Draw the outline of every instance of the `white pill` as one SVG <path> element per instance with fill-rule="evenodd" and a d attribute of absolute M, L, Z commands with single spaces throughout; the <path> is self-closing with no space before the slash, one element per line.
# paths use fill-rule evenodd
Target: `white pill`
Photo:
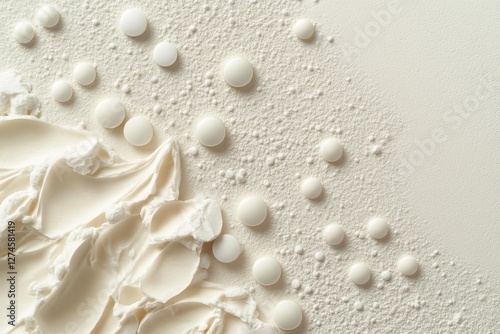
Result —
<path fill-rule="evenodd" d="M 364 263 L 360 262 L 353 265 L 351 267 L 348 274 L 349 280 L 356 284 L 361 285 L 365 284 L 366 283 L 370 280 L 371 275 L 370 268 Z"/>
<path fill-rule="evenodd" d="M 275 284 L 279 280 L 281 276 L 281 266 L 279 262 L 275 258 L 271 256 L 264 256 L 255 261 L 253 268 L 253 275 L 255 279 L 259 284 L 267 286 Z"/>
<path fill-rule="evenodd" d="M 343 149 L 341 143 L 335 138 L 333 136 L 322 141 L 320 145 L 320 154 L 323 159 L 328 162 L 335 162 L 340 159 L 343 153 Z"/>
<path fill-rule="evenodd" d="M 39 23 L 44 27 L 49 28 L 54 27 L 59 22 L 60 16 L 59 12 L 54 6 L 50 5 L 44 5 L 37 11 L 36 18 Z"/>
<path fill-rule="evenodd" d="M 328 224 L 323 230 L 323 238 L 328 244 L 333 245 L 337 245 L 339 244 L 343 241 L 344 237 L 344 231 L 342 227 L 338 224 Z"/>
<path fill-rule="evenodd" d="M 322 192 L 323 188 L 321 183 L 318 178 L 312 177 L 308 177 L 302 181 L 301 187 L 301 191 L 304 196 L 310 199 L 314 199 L 320 196 Z"/>
<path fill-rule="evenodd" d="M 261 224 L 265 219 L 267 215 L 267 206 L 265 202 L 261 198 L 253 196 L 248 197 L 240 201 L 237 211 L 237 214 L 239 218 L 245 225 L 250 226 L 256 226 Z"/>
<path fill-rule="evenodd" d="M 384 218 L 378 217 L 376 217 L 371 219 L 368 223 L 367 228 L 367 232 L 369 236 L 375 239 L 379 239 L 383 238 L 388 234 L 389 230 L 389 226 L 387 220 Z"/>
<path fill-rule="evenodd" d="M 147 27 L 147 18 L 141 10 L 137 9 L 128 9 L 121 15 L 120 22 L 120 27 L 124 34 L 131 37 L 136 37 L 142 35 L 146 31 Z"/>
<path fill-rule="evenodd" d="M 15 25 L 13 32 L 13 36 L 15 40 L 19 43 L 24 44 L 28 43 L 33 39 L 34 35 L 34 29 L 30 22 L 20 22 Z"/>
<path fill-rule="evenodd" d="M 312 37 L 314 33 L 315 29 L 314 24 L 308 19 L 300 19 L 295 22 L 295 23 L 292 30 L 296 37 L 302 40 L 306 40 Z"/>
<path fill-rule="evenodd" d="M 158 65 L 162 67 L 166 67 L 170 66 L 174 64 L 177 58 L 177 51 L 176 46 L 169 42 L 162 42 L 157 44 L 153 52 L 153 59 Z"/>
<path fill-rule="evenodd" d="M 239 242 L 233 235 L 225 234 L 220 236 L 213 242 L 212 249 L 213 254 L 216 259 L 220 262 L 225 263 L 229 263 L 235 261 L 239 256 L 241 252 L 241 247 Z"/>
<path fill-rule="evenodd" d="M 138 146 L 143 146 L 149 143 L 153 136 L 153 128 L 151 124 L 148 119 L 142 116 L 136 116 L 127 121 L 124 128 L 124 134 L 125 138 L 131 145 Z"/>
<path fill-rule="evenodd" d="M 415 257 L 411 255 L 405 255 L 398 260 L 398 269 L 403 275 L 410 276 L 416 273 L 419 267 L 419 265 Z"/>
<path fill-rule="evenodd" d="M 51 92 L 52 96 L 56 101 L 61 103 L 66 102 L 72 98 L 73 92 L 72 86 L 66 81 L 62 80 L 58 80 L 52 85 L 52 89 Z"/>
<path fill-rule="evenodd" d="M 96 76 L 96 71 L 93 65 L 87 62 L 85 62 L 77 65 L 74 70 L 73 73 L 74 80 L 79 84 L 84 86 L 89 85 L 95 80 Z"/>
<path fill-rule="evenodd" d="M 235 87 L 242 87 L 248 85 L 251 81 L 253 77 L 253 67 L 251 63 L 247 59 L 240 57 L 232 57 L 224 66 L 223 75 L 226 81 L 230 86 Z"/>
<path fill-rule="evenodd" d="M 284 330 L 292 330 L 298 327 L 302 321 L 302 310 L 300 306 L 296 302 L 289 300 L 284 300 L 277 303 L 275 307 L 273 313 L 273 321 L 276 326 Z"/>
<path fill-rule="evenodd" d="M 196 136 L 200 143 L 208 147 L 213 147 L 219 145 L 224 140 L 225 136 L 225 126 L 223 122 L 219 118 L 210 116 L 202 119 L 198 124 L 196 130 Z"/>
<path fill-rule="evenodd" d="M 111 129 L 119 126 L 123 121 L 125 117 L 125 109 L 123 105 L 118 101 L 114 99 L 104 99 L 98 103 L 95 112 L 95 116 L 97 121 L 102 127 Z"/>

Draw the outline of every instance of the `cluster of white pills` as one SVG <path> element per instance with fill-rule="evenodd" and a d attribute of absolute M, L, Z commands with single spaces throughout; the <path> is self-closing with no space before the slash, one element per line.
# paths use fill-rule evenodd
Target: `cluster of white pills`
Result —
<path fill-rule="evenodd" d="M 91 64 L 87 62 L 82 62 L 84 63 L 77 64 L 75 68 L 73 73 L 73 77 L 76 83 L 80 85 L 85 86 L 89 85 L 93 83 L 96 77 L 96 72 L 95 67 Z M 55 101 L 62 103 L 69 101 L 73 95 L 73 88 L 69 82 L 65 80 L 57 80 L 52 86 L 51 94 Z"/>
<path fill-rule="evenodd" d="M 55 7 L 51 5 L 44 5 L 39 9 L 35 15 L 36 19 L 40 25 L 46 28 L 51 28 L 57 25 L 59 21 L 60 17 L 59 11 Z M 33 39 L 35 35 L 35 30 L 32 24 L 26 21 L 23 21 L 16 24 L 13 31 L 13 37 L 17 42 L 21 44 L 25 44 L 30 43 Z"/>
<path fill-rule="evenodd" d="M 223 80 L 231 87 L 238 89 L 246 88 L 257 79 L 252 57 L 238 55 L 229 57 L 222 62 L 221 73 Z M 248 196 L 240 200 L 235 214 L 242 224 L 255 229 L 268 219 L 268 206 L 260 196 Z M 221 145 L 226 137 L 226 126 L 220 118 L 213 116 L 205 116 L 198 121 L 194 131 L 199 144 L 209 148 Z M 95 120 L 104 129 L 113 129 L 122 125 L 126 117 L 126 109 L 121 102 L 113 98 L 105 98 L 98 103 L 95 110 Z M 136 116 L 128 119 L 123 128 L 123 135 L 127 142 L 134 146 L 144 146 L 151 142 L 154 135 L 154 129 L 150 121 L 145 116 Z M 293 330 L 300 326 L 303 316 L 301 307 L 294 301 L 283 300 L 275 305 L 272 318 L 276 326 L 283 330 Z M 255 281 L 264 286 L 274 285 L 281 279 L 283 267 L 275 257 L 263 255 L 253 263 L 252 272 Z M 238 259 L 242 251 L 242 246 L 237 238 L 230 234 L 222 234 L 212 242 L 212 254 L 221 263 L 231 263 Z M 128 37 L 137 38 L 145 34 L 148 28 L 148 19 L 142 10 L 135 8 L 124 10 L 119 21 L 120 30 Z M 152 52 L 152 59 L 159 67 L 168 68 L 179 62 L 177 46 L 173 43 L 165 40 L 157 43 Z M 327 137 L 319 145 L 319 156 L 328 163 L 338 163 L 344 154 L 344 147 L 336 137 Z M 73 79 L 79 86 L 88 86 L 93 84 L 97 77 L 96 66 L 88 62 L 81 62 L 76 65 L 73 72 Z M 348 269 L 348 279 L 356 285 L 365 285 L 371 280 L 372 271 L 366 262 L 356 262 Z M 303 179 L 300 185 L 300 193 L 309 200 L 319 199 L 323 192 L 323 183 L 316 177 L 310 176 Z M 366 230 L 368 235 L 379 242 L 389 234 L 390 228 L 388 221 L 382 217 L 374 217 L 367 222 Z M 60 22 L 59 10 L 50 5 L 45 5 L 38 10 L 35 17 L 39 24 L 46 28 L 52 28 Z M 346 237 L 345 231 L 340 224 L 329 224 L 323 228 L 321 236 L 329 246 L 340 246 Z M 315 24 L 308 19 L 298 19 L 290 29 L 297 39 L 304 41 L 310 41 L 315 33 Z M 62 103 L 70 101 L 73 96 L 73 88 L 70 82 L 58 79 L 52 86 L 51 94 L 55 101 Z M 35 29 L 30 22 L 20 22 L 14 27 L 13 36 L 18 43 L 25 44 L 30 43 L 35 35 Z M 411 276 L 418 272 L 419 266 L 417 259 L 411 255 L 403 255 L 397 262 L 397 269 L 402 275 Z M 326 259 L 326 252 L 315 252 L 314 258 L 320 263 Z M 386 270 L 379 274 L 384 281 L 392 280 L 391 272 Z M 300 283 L 296 280 L 291 284 L 294 289 L 300 287 Z M 361 303 L 356 309 L 362 310 L 363 306 Z"/>
<path fill-rule="evenodd" d="M 367 283 L 370 279 L 371 275 L 371 271 L 368 265 L 362 262 L 360 262 L 352 265 L 349 270 L 348 276 L 350 281 L 358 285 L 362 285 Z M 419 268 L 419 264 L 416 258 L 412 255 L 404 255 L 398 260 L 397 264 L 397 268 L 400 273 L 405 276 L 411 276 L 416 274 Z M 385 281 L 391 280 L 392 276 L 390 271 L 383 271 L 381 274 L 381 278 Z"/>

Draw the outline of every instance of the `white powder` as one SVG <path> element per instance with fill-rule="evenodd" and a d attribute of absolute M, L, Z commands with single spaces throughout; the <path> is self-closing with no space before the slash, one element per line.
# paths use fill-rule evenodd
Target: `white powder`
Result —
<path fill-rule="evenodd" d="M 67 2 L 59 6 L 63 23 L 58 31 L 39 30 L 35 46 L 25 47 L 7 39 L 0 40 L 0 47 L 6 56 L 3 63 L 29 77 L 48 119 L 58 124 L 76 126 L 84 119 L 88 130 L 94 132 L 123 156 L 131 158 L 146 155 L 152 148 L 138 150 L 128 145 L 120 132 L 101 129 L 93 118 L 93 110 L 101 98 L 112 97 L 122 101 L 129 116 L 142 114 L 151 120 L 160 139 L 175 135 L 184 152 L 183 174 L 189 181 L 181 186 L 181 197 L 188 198 L 199 192 L 220 200 L 224 215 L 225 229 L 241 241 L 245 253 L 231 266 L 212 261 L 209 279 L 217 283 L 250 288 L 264 318 L 270 322 L 273 306 L 282 299 L 297 299 L 305 314 L 302 333 L 442 333 L 496 333 L 500 322 L 497 278 L 485 276 L 475 268 L 459 263 L 422 233 L 404 198 L 405 180 L 396 173 L 400 163 L 397 159 L 404 123 L 396 109 L 389 105 L 344 56 L 334 23 L 328 35 L 318 24 L 313 40 L 305 43 L 296 39 L 291 30 L 293 23 L 316 4 L 285 1 L 268 2 L 246 1 L 225 1 L 203 4 L 196 2 L 169 2 L 168 8 L 156 1 L 146 1 L 140 6 L 148 18 L 149 32 L 136 40 L 123 36 L 116 23 L 125 6 L 119 0 L 100 3 Z M 50 88 L 56 79 L 69 79 L 75 65 L 82 60 L 97 64 L 98 80 L 93 88 L 73 86 L 76 95 L 69 104 L 57 104 L 50 96 Z M 253 64 L 256 80 L 240 92 L 228 87 L 221 74 L 223 61 L 234 54 L 244 56 Z M 195 126 L 202 116 L 218 116 L 226 124 L 227 138 L 220 148 L 207 149 L 199 145 L 194 135 Z M 260 195 L 266 202 L 270 211 L 268 221 L 252 230 L 238 221 L 236 211 L 239 201 L 249 195 Z M 252 279 L 251 270 L 254 261 L 264 255 L 275 255 L 283 267 L 283 277 L 274 287 L 262 287 Z M 157 42 L 165 39 L 176 44 L 179 58 L 171 70 L 159 68 L 152 60 L 152 51 Z M 323 139 L 333 135 L 343 143 L 344 155 L 336 164 L 327 163 L 319 156 L 319 145 Z M 389 238 L 380 242 L 366 237 L 366 223 L 373 216 L 386 216 L 391 227 Z M 373 277 L 366 287 L 359 288 L 346 279 L 350 264 L 363 261 L 370 265 Z M 14 23 L 33 16 L 36 7 L 21 5 L 11 18 L 6 11 L 0 11 L 0 30 L 9 34 Z M 325 190 L 319 200 L 310 201 L 300 194 L 300 181 L 309 176 L 319 177 Z M 395 272 L 397 259 L 408 252 L 419 260 L 420 270 L 416 277 L 403 277 Z M 331 222 L 342 225 L 346 234 L 344 242 L 336 247 L 329 247 L 321 238 L 322 228 Z M 240 169 L 245 169 L 244 182 L 225 176 Z M 387 270 L 393 278 L 386 282 L 380 275 Z M 315 260 L 315 253 L 325 255 L 322 263 Z M 101 24 L 95 25 L 89 20 L 90 15 Z"/>
<path fill-rule="evenodd" d="M 39 107 L 40 107 L 40 103 L 37 97 L 31 93 L 31 85 L 24 80 L 16 71 L 11 70 L 0 73 L 0 116 L 13 115 L 19 116 L 20 115 L 29 115 L 38 116 L 40 112 Z"/>

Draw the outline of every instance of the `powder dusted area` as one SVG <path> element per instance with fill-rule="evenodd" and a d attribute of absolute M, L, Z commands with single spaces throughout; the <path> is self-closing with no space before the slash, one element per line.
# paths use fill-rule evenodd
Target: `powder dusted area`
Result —
<path fill-rule="evenodd" d="M 4 68 L 14 68 L 31 82 L 45 118 L 57 126 L 85 127 L 122 157 L 148 159 L 169 137 L 176 137 L 183 178 L 179 190 L 179 208 L 148 213 L 145 225 L 154 241 L 173 232 L 161 223 L 175 209 L 187 214 L 173 221 L 194 221 L 190 210 L 201 210 L 203 205 L 187 201 L 200 192 L 217 201 L 222 210 L 222 234 L 231 234 L 241 245 L 239 257 L 224 264 L 213 258 L 211 243 L 190 252 L 200 258 L 199 268 L 210 258 L 209 281 L 222 286 L 235 286 L 248 290 L 256 304 L 245 303 L 245 307 L 257 307 L 263 321 L 282 325 L 293 333 L 477 333 L 497 333 L 499 321 L 498 280 L 456 260 L 428 239 L 405 201 L 406 180 L 398 174 L 400 142 L 406 125 L 398 112 L 343 53 L 340 31 L 328 30 L 307 14 L 318 4 L 307 1 L 231 1 L 162 3 L 147 1 L 128 5 L 118 1 L 54 2 L 60 14 L 59 24 L 47 30 L 33 20 L 39 5 L 19 6 L 14 0 L 3 3 L 0 46 L 5 52 Z M 140 325 L 146 333 L 157 333 L 151 329 L 170 326 L 172 322 L 212 319 L 211 309 L 229 298 L 247 302 L 240 289 L 223 293 L 216 289 L 209 296 L 194 290 L 190 296 L 179 295 L 171 300 L 186 299 L 148 315 Z M 123 135 L 124 123 L 136 115 L 147 118 L 155 130 L 150 142 L 137 148 L 128 144 Z M 93 114 L 100 101 L 110 98 L 120 101 L 126 109 L 125 121 L 113 129 L 102 128 Z M 252 275 L 255 262 L 265 256 L 275 257 L 282 271 L 276 284 L 260 285 Z M 147 28 L 140 36 L 131 38 L 123 33 L 119 23 L 123 11 L 138 7 L 147 18 Z M 197 125 L 208 116 L 219 119 L 224 125 L 224 133 L 205 146 L 197 136 Z M 239 205 L 248 196 L 264 200 L 268 212 L 248 224 L 241 221 Z M 253 75 L 235 75 L 238 88 L 229 86 L 224 75 L 225 65 L 237 56 L 250 62 Z M 154 48 L 163 41 L 174 44 L 177 52 L 175 63 L 165 68 L 154 62 Z M 10 34 L 17 21 L 32 20 L 36 29 L 33 41 L 21 46 Z M 94 65 L 98 75 L 90 86 L 79 86 L 73 77 L 74 68 L 83 61 Z M 57 103 L 51 95 L 51 86 L 59 79 L 71 83 L 73 95 L 66 103 Z M 411 254 L 419 265 L 415 275 L 401 275 L 398 265 L 401 258 Z M 294 318 L 275 312 L 276 305 L 299 305 L 303 313 L 300 324 Z M 135 285 L 125 287 L 119 302 L 129 306 L 140 295 Z M 384 218 L 390 229 L 384 236 L 377 227 L 371 237 L 367 224 L 375 217 Z M 156 276 L 146 276 L 142 294 L 152 294 L 161 283 Z M 106 217 L 121 225 L 122 206 L 106 209 Z M 306 197 L 301 185 L 312 177 L 322 185 Z M 157 255 L 156 270 L 175 260 Z M 323 230 L 332 223 L 342 227 L 342 238 L 335 232 Z M 350 281 L 351 269 L 363 262 L 362 272 Z M 162 295 L 148 297 L 160 301 L 168 300 L 170 291 L 162 291 Z M 81 243 L 82 259 L 95 248 Z M 295 25 L 303 17 L 315 25 L 311 37 L 309 24 Z M 331 147 L 321 147 L 327 138 L 336 138 Z M 112 314 L 113 305 L 107 304 L 101 314 Z M 134 320 L 124 319 L 122 324 L 135 328 Z M 182 231 L 193 238 L 201 230 Z M 228 311 L 245 322 L 244 314 Z M 102 328 L 112 328 L 113 324 L 98 322 Z M 179 325 L 178 332 L 187 332 L 189 328 Z M 50 228 L 51 235 L 55 236 L 62 231 Z M 210 231 L 210 224 L 203 226 L 204 235 Z M 42 312 L 40 322 L 51 320 Z M 239 333 L 225 328 L 222 333 Z M 233 315 L 224 319 L 233 324 Z M 170 319 L 172 312 L 180 316 Z"/>

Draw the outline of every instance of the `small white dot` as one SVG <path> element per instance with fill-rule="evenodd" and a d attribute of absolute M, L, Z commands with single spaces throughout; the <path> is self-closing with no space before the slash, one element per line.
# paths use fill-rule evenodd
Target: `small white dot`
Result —
<path fill-rule="evenodd" d="M 323 230 L 323 238 L 328 244 L 333 245 L 339 245 L 343 240 L 345 235 L 343 229 L 340 225 L 336 224 L 328 224 Z"/>
<path fill-rule="evenodd" d="M 138 9 L 128 9 L 121 15 L 120 22 L 120 27 L 124 34 L 131 37 L 136 37 L 142 35 L 146 31 L 147 27 L 147 21 L 146 17 L 142 11 Z"/>
<path fill-rule="evenodd" d="M 74 80 L 79 84 L 84 86 L 89 85 L 94 82 L 94 81 L 96 77 L 96 71 L 93 65 L 87 62 L 85 62 L 77 65 L 74 70 L 73 73 Z"/>
<path fill-rule="evenodd" d="M 59 21 L 60 16 L 59 12 L 54 6 L 50 5 L 45 5 L 40 8 L 37 12 L 36 17 L 37 21 L 44 27 L 49 28 L 54 27 Z"/>
<path fill-rule="evenodd" d="M 367 228 L 367 232 L 369 236 L 375 239 L 381 239 L 385 237 L 388 233 L 389 231 L 389 226 L 387 220 L 384 218 L 378 217 L 376 217 L 371 219 L 368 223 Z"/>
<path fill-rule="evenodd" d="M 302 321 L 302 310 L 300 306 L 296 302 L 289 300 L 283 300 L 278 303 L 275 307 L 273 313 L 273 321 L 276 326 L 284 330 L 292 330 L 298 327 Z"/>
<path fill-rule="evenodd" d="M 18 43 L 25 44 L 29 43 L 33 38 L 34 36 L 34 29 L 30 22 L 18 22 L 14 28 L 13 32 L 13 36 L 14 38 Z"/>
<path fill-rule="evenodd" d="M 127 121 L 124 128 L 124 134 L 125 138 L 131 145 L 138 146 L 143 146 L 149 143 L 152 139 L 154 130 L 151 124 L 148 119 L 142 116 L 136 116 Z"/>
<path fill-rule="evenodd" d="M 381 274 L 382 279 L 385 281 L 390 281 L 392 277 L 392 275 L 390 271 L 383 271 Z"/>
<path fill-rule="evenodd" d="M 354 308 L 358 311 L 362 311 L 364 308 L 364 306 L 362 302 L 357 301 L 357 302 L 354 303 Z"/>
<path fill-rule="evenodd" d="M 299 280 L 295 279 L 293 279 L 291 283 L 291 287 L 296 290 L 300 288 L 301 286 L 301 284 Z"/>
<path fill-rule="evenodd" d="M 61 103 L 66 102 L 72 97 L 73 93 L 73 89 L 70 84 L 66 81 L 62 80 L 58 80 L 53 84 L 52 88 L 51 93 L 53 97 L 56 101 Z"/>
<path fill-rule="evenodd" d="M 308 19 L 298 19 L 300 20 L 296 21 L 294 25 L 292 30 L 296 37 L 302 40 L 306 40 L 312 37 L 314 33 L 315 29 L 314 24 Z"/>
<path fill-rule="evenodd" d="M 320 145 L 320 154 L 323 159 L 328 162 L 334 162 L 338 161 L 341 157 L 343 153 L 343 149 L 341 143 L 335 138 L 333 136 L 322 141 Z"/>
<path fill-rule="evenodd" d="M 253 266 L 253 275 L 255 279 L 259 284 L 267 286 L 275 284 L 279 280 L 281 276 L 281 266 L 279 262 L 275 258 L 271 256 L 263 256 L 256 261 Z"/>
<path fill-rule="evenodd" d="M 200 143 L 208 147 L 213 147 L 221 144 L 225 137 L 225 127 L 223 122 L 219 118 L 210 116 L 202 119 L 198 124 L 196 130 L 196 135 Z"/>
<path fill-rule="evenodd" d="M 419 265 L 415 257 L 411 255 L 405 255 L 398 260 L 398 270 L 404 275 L 409 276 L 413 275 L 418 271 L 419 267 Z"/>
<path fill-rule="evenodd" d="M 325 260 L 325 256 L 323 252 L 319 251 L 320 252 L 316 252 L 314 256 L 317 261 L 319 262 L 323 262 Z"/>
<path fill-rule="evenodd" d="M 237 211 L 238 217 L 245 225 L 250 226 L 256 226 L 261 224 L 265 219 L 267 215 L 267 205 L 260 197 L 251 196 L 243 199 L 239 204 Z"/>
<path fill-rule="evenodd" d="M 223 75 L 226 81 L 230 86 L 238 88 L 243 87 L 249 84 L 253 77 L 253 67 L 251 63 L 247 59 L 240 57 L 234 57 L 229 59 L 224 66 Z"/>
<path fill-rule="evenodd" d="M 366 284 L 370 279 L 371 275 L 370 268 L 364 263 L 360 262 L 352 265 L 349 271 L 349 280 L 356 284 L 361 285 Z"/>
<path fill-rule="evenodd" d="M 310 199 L 314 199 L 320 196 L 323 190 L 323 188 L 321 183 L 318 178 L 312 177 L 308 177 L 302 181 L 301 187 L 301 191 L 304 196 Z"/>
<path fill-rule="evenodd" d="M 157 44 L 153 52 L 153 59 L 159 66 L 164 67 L 168 67 L 172 65 L 176 62 L 177 58 L 177 51 L 175 45 L 169 42 L 162 42 Z"/>
<path fill-rule="evenodd" d="M 105 128 L 109 129 L 118 127 L 123 121 L 125 117 L 125 109 L 123 105 L 118 101 L 114 99 L 104 99 L 98 103 L 95 112 L 95 116 L 98 124 Z"/>

